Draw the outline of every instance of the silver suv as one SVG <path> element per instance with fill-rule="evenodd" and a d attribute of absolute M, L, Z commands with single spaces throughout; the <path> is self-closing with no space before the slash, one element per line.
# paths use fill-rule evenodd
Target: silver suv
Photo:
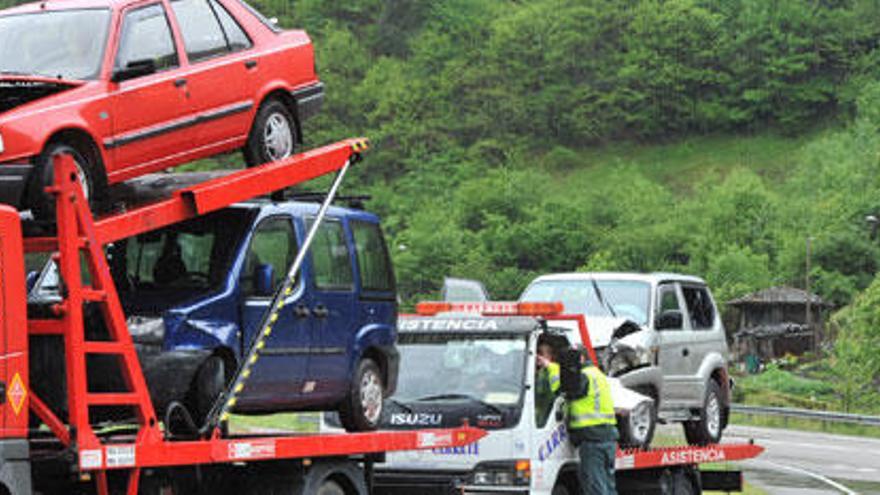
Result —
<path fill-rule="evenodd" d="M 609 375 L 619 378 L 625 386 L 654 398 L 658 409 L 647 414 L 630 416 L 628 421 L 620 425 L 621 443 L 628 446 L 645 447 L 650 443 L 657 420 L 682 422 L 688 443 L 705 444 L 719 442 L 729 417 L 730 397 L 730 381 L 726 366 L 728 349 L 721 319 L 706 283 L 697 277 L 668 273 L 573 273 L 540 276 L 527 287 L 520 299 L 524 301 L 562 301 L 566 313 L 585 314 L 590 336 L 603 367 Z"/>

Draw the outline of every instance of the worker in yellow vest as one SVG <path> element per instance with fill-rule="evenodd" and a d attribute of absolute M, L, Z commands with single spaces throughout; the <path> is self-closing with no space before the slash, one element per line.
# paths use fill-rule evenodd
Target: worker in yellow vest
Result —
<path fill-rule="evenodd" d="M 568 427 L 569 439 L 578 450 L 580 460 L 578 474 L 582 493 L 586 495 L 602 495 L 617 494 L 614 469 L 618 435 L 614 410 L 610 389 L 606 376 L 596 367 L 585 353 L 573 350 L 564 352 L 560 357 L 560 384 L 568 405 Z"/>
<path fill-rule="evenodd" d="M 549 343 L 540 341 L 537 348 L 536 363 L 537 375 L 535 383 L 535 402 L 536 416 L 539 425 L 544 425 L 552 409 L 556 397 L 560 388 L 560 369 L 555 357 L 555 352 L 553 348 Z"/>

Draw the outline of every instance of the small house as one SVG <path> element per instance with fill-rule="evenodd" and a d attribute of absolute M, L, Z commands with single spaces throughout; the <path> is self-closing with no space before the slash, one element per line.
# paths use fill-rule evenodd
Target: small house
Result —
<path fill-rule="evenodd" d="M 765 361 L 788 354 L 799 355 L 814 349 L 821 342 L 824 330 L 826 312 L 832 306 L 817 295 L 793 287 L 771 287 L 730 301 L 726 304 L 738 313 L 738 324 L 734 334 L 734 351 L 740 359 L 745 359 L 749 356 L 754 360 Z"/>

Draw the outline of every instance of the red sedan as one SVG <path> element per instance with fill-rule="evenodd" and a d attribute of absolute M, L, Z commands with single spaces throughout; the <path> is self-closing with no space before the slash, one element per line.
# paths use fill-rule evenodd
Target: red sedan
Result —
<path fill-rule="evenodd" d="M 99 205 L 111 184 L 223 152 L 242 149 L 249 166 L 289 157 L 301 141 L 300 122 L 320 109 L 324 91 L 316 76 L 312 43 L 305 31 L 282 31 L 242 0 L 50 0 L 0 11 L 0 201 L 31 209 L 39 216 L 47 214 L 51 203 L 42 191 L 51 179 L 51 156 L 63 151 L 74 154 L 89 201 Z"/>

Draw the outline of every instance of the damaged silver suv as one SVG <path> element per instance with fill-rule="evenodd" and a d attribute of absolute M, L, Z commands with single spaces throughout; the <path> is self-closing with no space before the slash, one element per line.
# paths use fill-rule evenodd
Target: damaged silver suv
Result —
<path fill-rule="evenodd" d="M 650 444 L 656 420 L 682 422 L 688 442 L 692 444 L 706 444 L 719 442 L 729 417 L 731 384 L 726 365 L 728 349 L 721 319 L 706 283 L 698 277 L 667 273 L 572 273 L 540 276 L 527 287 L 520 299 L 524 301 L 562 301 L 567 313 L 584 315 L 602 366 L 609 375 L 618 378 L 627 387 L 655 399 L 657 410 L 641 415 L 631 415 L 628 424 L 620 425 L 621 443 L 628 446 L 645 447 Z"/>

